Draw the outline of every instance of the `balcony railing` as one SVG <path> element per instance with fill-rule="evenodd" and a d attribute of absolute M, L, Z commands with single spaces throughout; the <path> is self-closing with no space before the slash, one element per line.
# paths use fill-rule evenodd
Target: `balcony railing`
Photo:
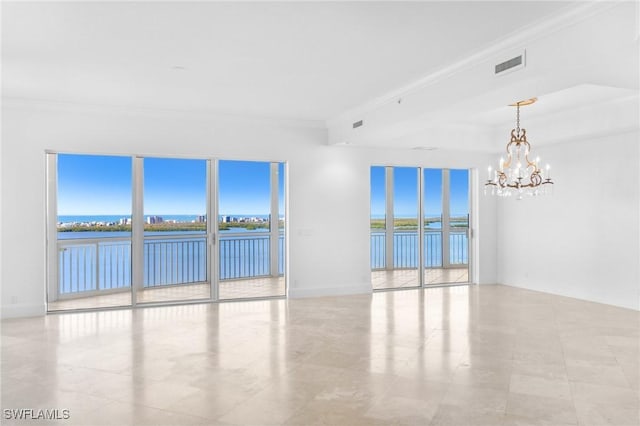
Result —
<path fill-rule="evenodd" d="M 455 229 L 455 228 L 450 231 L 449 239 L 450 251 L 449 263 L 452 265 L 468 265 L 468 228 L 460 229 Z"/>
<path fill-rule="evenodd" d="M 58 296 L 89 295 L 93 293 L 123 290 L 131 287 L 131 242 L 129 238 L 108 237 L 96 239 L 64 239 L 58 241 Z M 143 287 L 148 288 L 196 283 L 207 281 L 207 237 L 201 234 L 195 235 L 182 235 L 145 235 L 143 249 Z M 220 234 L 219 239 L 219 280 L 226 280 L 250 278 L 270 275 L 270 235 L 263 233 L 242 233 L 240 234 Z M 284 274 L 284 233 L 279 236 L 279 248 L 278 275 Z"/>
<path fill-rule="evenodd" d="M 105 238 L 103 239 L 87 239 L 63 240 L 58 242 L 59 253 L 58 258 L 58 292 L 62 295 L 121 289 L 131 287 L 131 244 L 129 238 Z"/>
<path fill-rule="evenodd" d="M 241 234 L 239 235 L 226 235 L 220 238 L 220 249 L 219 253 L 220 269 L 220 279 L 236 279 L 248 277 L 264 276 L 269 274 L 270 264 L 270 235 L 252 235 L 246 236 Z"/>
<path fill-rule="evenodd" d="M 417 268 L 419 255 L 418 244 L 418 231 L 394 231 L 393 244 L 393 269 L 405 269 Z M 425 268 L 439 268 L 443 266 L 442 240 L 442 230 L 428 230 L 424 232 L 423 246 L 424 264 Z M 468 265 L 468 247 L 467 228 L 452 228 L 449 233 L 449 265 Z M 386 231 L 372 231 L 371 236 L 371 269 L 386 269 Z"/>
<path fill-rule="evenodd" d="M 230 234 L 221 234 L 219 240 L 220 248 L 219 252 L 220 280 L 241 279 L 271 275 L 270 266 L 271 257 L 270 252 L 271 235 L 264 233 L 242 233 Z M 278 244 L 278 275 L 284 275 L 285 259 L 284 253 L 285 245 L 284 234 L 280 232 Z"/>
<path fill-rule="evenodd" d="M 155 287 L 159 286 L 203 282 L 207 281 L 207 236 L 183 236 L 168 237 L 162 236 L 144 237 L 144 276 L 143 283 L 144 287 Z"/>
<path fill-rule="evenodd" d="M 58 264 L 59 276 L 58 291 L 60 296 L 65 296 L 122 290 L 131 287 L 131 243 L 129 238 L 107 238 L 97 239 L 71 239 L 58 241 L 59 255 Z M 207 237 L 201 234 L 168 236 L 164 235 L 144 236 L 143 265 L 144 275 L 143 284 L 144 288 L 207 282 Z M 235 234 L 221 234 L 219 238 L 219 280 L 226 280 L 250 278 L 270 275 L 270 235 L 266 233 L 239 233 Z M 418 268 L 418 233 L 414 231 L 394 231 L 393 269 Z M 442 245 L 442 232 L 438 230 L 427 230 L 424 235 L 424 265 L 428 268 L 437 268 L 443 266 Z M 449 265 L 468 265 L 468 250 L 467 229 L 451 229 L 449 237 Z M 385 231 L 371 232 L 371 264 L 373 269 L 381 269 L 386 267 Z M 279 235 L 279 249 L 278 274 L 284 274 L 284 234 Z"/>

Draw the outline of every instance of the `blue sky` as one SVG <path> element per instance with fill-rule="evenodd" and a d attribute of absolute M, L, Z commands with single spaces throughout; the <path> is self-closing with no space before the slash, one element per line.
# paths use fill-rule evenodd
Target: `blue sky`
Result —
<path fill-rule="evenodd" d="M 452 216 L 457 216 L 467 214 L 469 211 L 469 202 L 468 198 L 469 188 L 469 179 L 468 170 L 462 170 L 452 169 L 450 172 L 450 211 Z"/>
<path fill-rule="evenodd" d="M 221 215 L 268 215 L 270 211 L 270 163 L 266 162 L 238 161 L 219 161 L 219 211 Z M 284 163 L 279 163 L 279 214 L 284 215 Z"/>
<path fill-rule="evenodd" d="M 394 167 L 394 216 L 404 218 L 417 217 L 417 168 L 411 167 Z M 425 169 L 425 174 L 423 186 L 424 190 L 425 216 L 440 215 L 442 208 L 442 169 Z M 450 209 L 452 216 L 468 213 L 468 170 L 450 170 Z M 371 211 L 373 216 L 382 217 L 385 213 L 385 168 L 381 166 L 373 166 L 371 170 Z"/>
<path fill-rule="evenodd" d="M 132 177 L 130 157 L 59 154 L 58 159 L 58 215 L 131 215 L 131 187 Z M 144 215 L 198 215 L 206 213 L 206 160 L 144 158 Z M 270 206 L 269 162 L 232 161 L 220 160 L 219 165 L 219 214 L 224 215 L 268 215 Z M 417 169 L 410 167 L 394 167 L 394 214 L 398 217 L 417 217 Z M 463 214 L 468 211 L 468 170 L 450 170 L 451 215 Z M 425 212 L 427 216 L 441 213 L 441 197 L 442 174 L 440 169 L 425 169 Z M 384 167 L 371 167 L 372 215 L 383 216 L 385 209 L 385 177 Z M 284 164 L 281 162 L 279 183 L 280 215 L 284 213 Z"/>
<path fill-rule="evenodd" d="M 58 215 L 131 215 L 132 159 L 127 157 L 59 154 L 58 159 Z M 144 215 L 198 215 L 206 213 L 206 160 L 145 158 L 144 163 Z M 219 161 L 219 211 L 221 215 L 269 215 L 270 203 L 269 162 Z M 284 164 L 280 163 L 280 213 L 284 213 Z"/>
<path fill-rule="evenodd" d="M 144 215 L 206 215 L 206 189 L 207 185 L 206 160 L 154 158 L 144 158 Z"/>
<path fill-rule="evenodd" d="M 60 154 L 58 158 L 58 215 L 131 215 L 131 204 L 132 162 L 131 157 L 104 156 L 70 155 Z"/>

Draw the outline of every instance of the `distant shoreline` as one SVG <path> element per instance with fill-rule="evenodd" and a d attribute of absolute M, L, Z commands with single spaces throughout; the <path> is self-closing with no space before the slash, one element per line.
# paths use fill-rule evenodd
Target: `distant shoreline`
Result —
<path fill-rule="evenodd" d="M 131 224 L 125 224 L 111 223 L 107 224 L 103 223 L 90 222 L 88 223 L 77 223 L 58 225 L 57 231 L 61 233 L 70 232 L 131 232 Z M 163 222 L 151 224 L 144 223 L 144 232 L 191 232 L 198 231 L 205 232 L 207 228 L 206 222 Z M 248 231 L 257 230 L 266 230 L 270 229 L 270 224 L 267 220 L 262 222 L 218 222 L 218 230 L 224 231 L 236 228 L 241 228 Z M 284 227 L 284 221 L 280 219 L 280 227 Z"/>
<path fill-rule="evenodd" d="M 398 218 L 394 220 L 394 228 L 400 230 L 410 230 L 418 228 L 418 218 Z M 461 217 L 450 217 L 450 227 L 468 227 L 468 220 L 466 216 Z M 370 225 L 371 229 L 379 230 L 384 230 L 386 227 L 385 219 L 375 218 L 370 219 Z M 440 217 L 434 218 L 424 218 L 424 226 L 427 227 L 432 224 L 441 224 L 442 221 Z"/>

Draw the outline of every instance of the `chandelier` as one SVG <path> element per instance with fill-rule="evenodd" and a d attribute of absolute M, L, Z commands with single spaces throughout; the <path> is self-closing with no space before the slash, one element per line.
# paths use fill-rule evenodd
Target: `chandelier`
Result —
<path fill-rule="evenodd" d="M 520 200 L 525 195 L 534 196 L 550 194 L 554 184 L 550 176 L 550 167 L 548 163 L 543 171 L 540 167 L 540 160 L 538 156 L 534 161 L 530 160 L 531 147 L 526 138 L 526 130 L 520 127 L 520 107 L 533 104 L 538 98 L 533 98 L 509 105 L 516 106 L 516 128 L 511 130 L 511 138 L 506 147 L 507 156 L 506 160 L 501 156 L 498 170 L 493 170 L 489 165 L 487 179 L 484 190 L 485 194 L 507 197 L 514 196 Z"/>

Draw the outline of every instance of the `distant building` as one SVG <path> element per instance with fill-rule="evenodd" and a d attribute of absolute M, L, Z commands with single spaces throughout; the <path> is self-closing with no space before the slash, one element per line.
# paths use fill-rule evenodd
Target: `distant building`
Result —
<path fill-rule="evenodd" d="M 131 219 L 129 218 L 121 218 L 118 223 L 120 224 L 118 225 L 129 225 L 131 223 Z"/>
<path fill-rule="evenodd" d="M 148 216 L 147 219 L 147 224 L 156 224 L 163 223 L 163 218 L 159 216 Z"/>
<path fill-rule="evenodd" d="M 231 217 L 229 216 L 223 216 L 222 218 L 222 222 L 225 223 L 230 223 L 231 221 Z"/>
<path fill-rule="evenodd" d="M 196 220 L 199 223 L 205 223 L 206 221 L 206 216 L 204 215 L 199 215 Z"/>

